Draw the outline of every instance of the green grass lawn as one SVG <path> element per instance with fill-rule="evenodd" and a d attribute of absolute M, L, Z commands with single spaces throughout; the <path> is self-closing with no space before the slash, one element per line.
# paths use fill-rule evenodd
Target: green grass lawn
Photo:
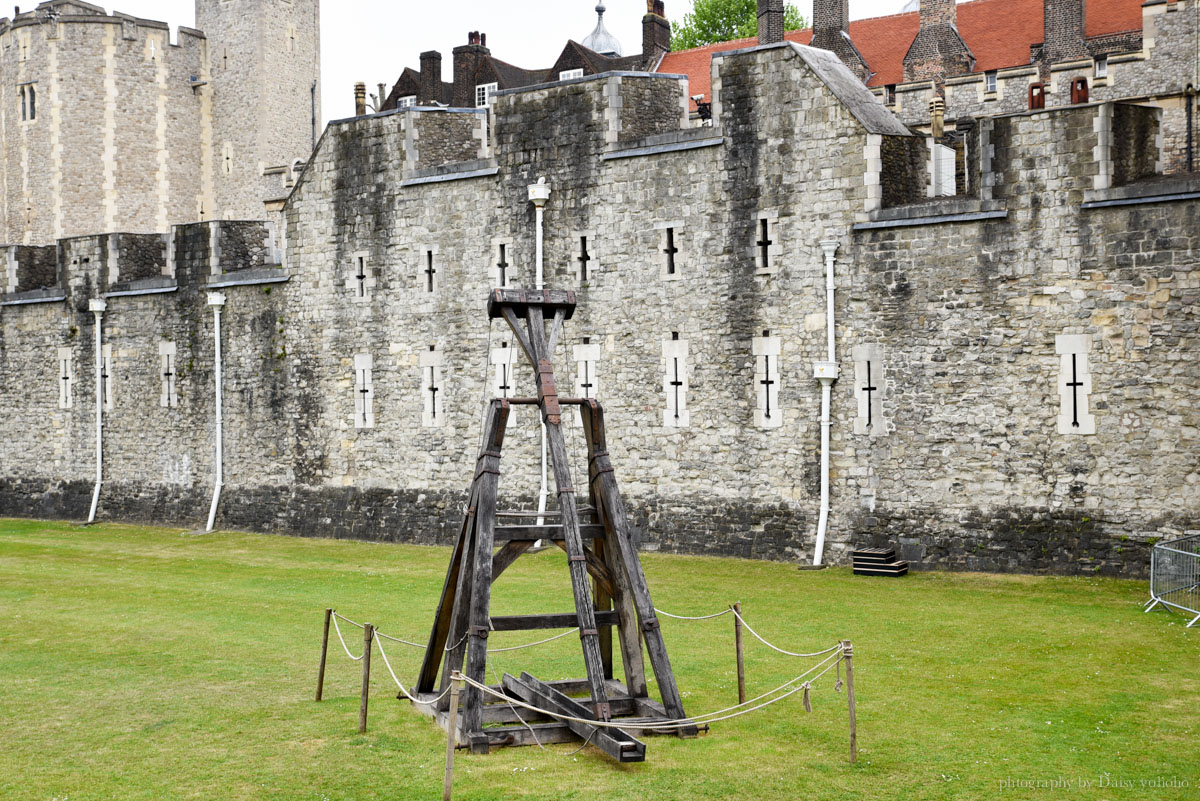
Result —
<path fill-rule="evenodd" d="M 1200 724 L 1200 630 L 1185 630 L 1182 615 L 1142 612 L 1146 583 L 1100 579 L 925 573 L 897 580 L 856 578 L 846 569 L 802 573 L 785 564 L 647 554 L 642 559 L 657 606 L 677 614 L 705 614 L 741 600 L 747 620 L 765 636 L 790 649 L 817 650 L 845 637 L 854 641 L 861 761 L 848 765 L 846 703 L 827 679 L 814 688 L 811 715 L 797 697 L 715 727 L 699 740 L 649 737 L 646 763 L 619 766 L 592 748 L 570 756 L 573 745 L 501 750 L 485 757 L 458 754 L 455 799 L 988 799 L 992 798 L 1195 799 L 1200 782 L 1197 735 Z M 394 698 L 395 688 L 376 654 L 369 734 L 357 735 L 360 669 L 332 640 L 324 703 L 313 703 L 323 610 L 328 605 L 393 635 L 424 641 L 445 571 L 449 550 L 235 534 L 184 536 L 177 530 L 108 525 L 89 528 L 33 521 L 0 521 L 0 800 L 209 799 L 430 799 L 440 797 L 445 738 L 432 722 Z M 689 713 L 701 713 L 736 703 L 731 617 L 704 622 L 662 621 L 667 643 Z M 555 549 L 519 560 L 497 584 L 492 611 L 499 614 L 571 610 L 565 556 Z M 547 679 L 584 676 L 577 636 L 535 649 L 495 655 L 497 669 Z M 800 673 L 796 662 L 747 639 L 747 673 L 752 696 Z M 415 676 L 421 652 L 390 643 L 388 653 L 404 680 Z M 537 634 L 494 634 L 492 647 L 525 643 Z M 1037 789 L 1005 783 L 1058 781 L 1074 786 Z M 361 650 L 361 631 L 346 631 L 351 650 Z"/>

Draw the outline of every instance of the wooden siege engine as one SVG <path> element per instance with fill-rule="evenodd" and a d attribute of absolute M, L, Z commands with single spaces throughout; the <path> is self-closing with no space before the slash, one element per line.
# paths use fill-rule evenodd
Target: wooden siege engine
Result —
<path fill-rule="evenodd" d="M 621 728 L 595 727 L 519 711 L 467 683 L 462 694 L 455 737 L 475 753 L 485 753 L 494 746 L 586 740 L 620 761 L 643 761 L 646 747 L 634 735 L 666 721 L 685 720 L 685 714 L 607 449 L 602 407 L 593 399 L 561 399 L 557 393 L 552 356 L 565 322 L 575 311 L 574 291 L 496 289 L 489 298 L 488 315 L 506 320 L 535 372 L 537 398 L 492 399 L 485 412 L 484 437 L 476 465 L 463 524 L 452 555 L 416 689 L 421 709 L 447 727 L 450 700 L 443 694 L 456 670 L 479 684 L 485 684 L 489 632 L 579 627 L 587 678 L 575 681 L 542 682 L 524 672 L 520 677 L 504 674 L 499 690 L 538 708 L 581 719 L 619 722 Z M 513 405 L 538 405 L 546 426 L 548 449 L 560 508 L 554 525 L 535 525 L 537 512 L 498 512 L 497 503 L 502 448 L 510 410 Z M 489 616 L 491 584 L 539 539 L 552 541 L 566 552 L 575 605 L 574 613 Z M 580 505 L 578 488 L 573 484 L 561 416 L 563 406 L 579 406 L 589 455 L 586 503 Z M 643 644 L 661 691 L 661 704 L 649 698 L 643 656 Z M 614 628 L 620 646 L 625 683 L 614 679 L 612 645 Z M 675 724 L 674 733 L 695 737 L 696 726 Z"/>

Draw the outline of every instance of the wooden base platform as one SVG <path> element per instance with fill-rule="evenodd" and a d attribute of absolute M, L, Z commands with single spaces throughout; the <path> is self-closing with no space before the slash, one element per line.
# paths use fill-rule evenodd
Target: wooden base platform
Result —
<path fill-rule="evenodd" d="M 546 745 L 587 741 L 620 762 L 639 762 L 645 760 L 645 746 L 638 738 L 649 735 L 674 734 L 683 737 L 694 737 L 699 733 L 696 727 L 660 731 L 644 728 L 649 725 L 673 722 L 662 704 L 652 699 L 631 697 L 626 686 L 618 680 L 608 678 L 605 683 L 613 722 L 621 724 L 621 729 L 589 727 L 585 724 L 566 722 L 510 704 L 485 694 L 482 715 L 487 747 Z M 524 672 L 519 678 L 504 673 L 502 686 L 490 685 L 492 689 L 537 707 L 580 718 L 591 718 L 592 702 L 588 680 L 562 680 L 542 682 Z M 439 727 L 446 731 L 448 712 L 436 710 L 434 693 L 417 694 L 421 702 L 412 704 L 421 713 L 434 718 Z M 459 727 L 456 737 L 458 747 L 482 751 Z"/>

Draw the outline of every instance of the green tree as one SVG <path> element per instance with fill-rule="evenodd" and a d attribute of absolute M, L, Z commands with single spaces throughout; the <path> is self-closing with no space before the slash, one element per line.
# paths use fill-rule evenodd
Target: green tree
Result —
<path fill-rule="evenodd" d="M 682 50 L 737 39 L 757 36 L 757 0 L 695 0 L 693 11 L 683 16 L 683 20 L 674 24 L 671 44 L 672 50 Z M 806 29 L 807 23 L 795 5 L 788 3 L 785 7 L 785 30 Z"/>

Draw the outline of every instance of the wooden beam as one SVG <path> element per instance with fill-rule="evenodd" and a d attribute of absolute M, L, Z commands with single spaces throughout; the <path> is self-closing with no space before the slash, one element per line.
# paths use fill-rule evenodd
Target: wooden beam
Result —
<path fill-rule="evenodd" d="M 592 552 L 584 548 L 584 554 L 588 572 L 596 581 L 605 594 L 606 598 L 611 598 L 613 591 L 612 578 L 604 562 Z M 554 544 L 569 554 L 565 541 L 561 539 L 553 539 Z M 601 606 L 597 602 L 594 608 L 607 610 L 608 607 Z"/>
<path fill-rule="evenodd" d="M 503 675 L 502 684 L 505 693 L 514 696 L 531 705 L 557 713 L 583 719 L 591 717 L 589 710 L 580 702 L 561 693 L 525 672 L 519 680 L 508 674 Z M 643 762 L 645 758 L 645 744 L 620 729 L 604 727 L 600 728 L 576 721 L 562 721 L 579 737 L 600 749 L 619 762 Z"/>
<path fill-rule="evenodd" d="M 605 534 L 603 554 L 613 580 L 613 602 L 620 621 L 617 630 L 622 656 L 622 662 L 629 694 L 636 697 L 647 697 L 648 693 L 641 637 L 633 601 L 631 583 L 615 547 L 616 533 L 611 527 L 597 498 L 597 448 L 604 448 L 603 413 L 596 401 L 592 400 L 580 409 L 587 442 L 589 462 L 589 487 L 592 503 L 605 527 Z"/>
<path fill-rule="evenodd" d="M 558 525 L 528 525 L 504 525 L 496 527 L 495 534 L 496 542 L 507 542 L 528 540 L 532 542 L 541 539 L 562 540 L 562 527 Z M 585 524 L 580 526 L 580 534 L 583 539 L 588 540 L 603 536 L 604 532 L 603 526 L 598 524 Z"/>
<path fill-rule="evenodd" d="M 576 613 L 556 614 L 497 616 L 491 617 L 491 630 L 496 631 L 524 631 L 554 629 L 568 629 L 578 627 L 579 623 Z M 593 618 L 598 625 L 614 625 L 618 622 L 616 612 L 607 612 L 597 613 L 593 612 Z"/>
<path fill-rule="evenodd" d="M 523 539 L 508 542 L 494 554 L 492 564 L 492 574 L 491 579 L 493 584 L 504 571 L 514 563 L 519 557 L 533 546 L 535 540 Z"/>

